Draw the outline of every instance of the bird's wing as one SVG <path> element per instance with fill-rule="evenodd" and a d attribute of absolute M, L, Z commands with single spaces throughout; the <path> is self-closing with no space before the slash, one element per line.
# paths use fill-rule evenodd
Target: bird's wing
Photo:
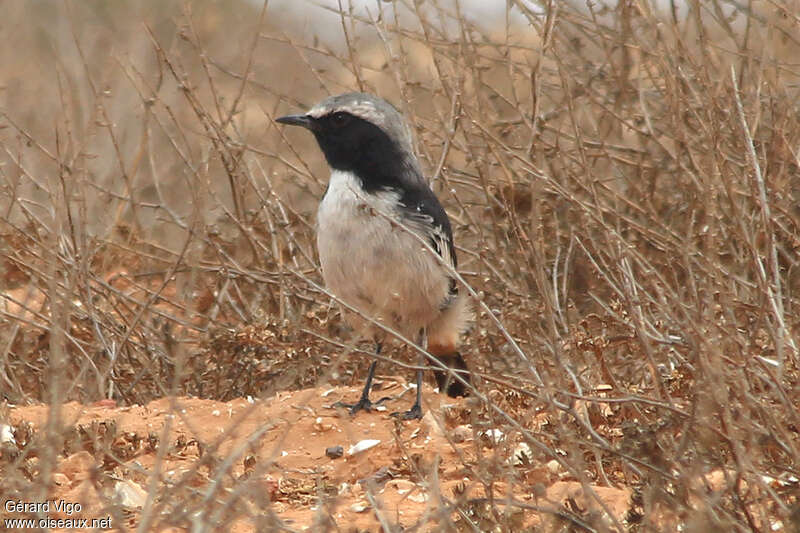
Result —
<path fill-rule="evenodd" d="M 420 235 L 428 239 L 431 246 L 453 268 L 457 268 L 457 261 L 449 217 L 430 188 L 423 184 L 420 186 L 407 189 L 400 196 L 400 215 L 403 222 Z"/>

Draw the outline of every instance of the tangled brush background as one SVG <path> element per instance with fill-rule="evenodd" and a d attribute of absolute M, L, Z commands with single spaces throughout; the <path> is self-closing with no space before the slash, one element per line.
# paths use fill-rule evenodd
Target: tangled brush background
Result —
<path fill-rule="evenodd" d="M 798 502 L 798 251 L 800 243 L 799 3 L 586 4 L 511 2 L 488 12 L 451 2 L 383 2 L 290 9 L 288 4 L 206 1 L 15 3 L 4 6 L 5 43 L 0 55 L 0 281 L 4 298 L 0 328 L 0 466 L 4 501 L 35 502 L 57 497 L 82 504 L 81 517 L 110 517 L 117 529 L 175 530 L 480 530 L 798 530 Z M 313 241 L 314 209 L 326 185 L 325 165 L 308 136 L 274 127 L 273 119 L 335 93 L 358 89 L 381 94 L 402 109 L 413 125 L 422 165 L 453 220 L 463 277 L 476 297 L 477 319 L 463 351 L 478 375 L 471 398 L 452 402 L 431 393 L 430 416 L 419 425 L 397 425 L 380 411 L 352 419 L 326 407 L 356 390 L 370 353 L 345 342 L 338 310 L 321 288 Z M 387 395 L 402 396 L 414 369 L 408 352 L 397 348 L 379 381 Z M 349 445 L 376 439 L 380 444 L 350 456 Z M 2 519 L 41 518 L 45 515 L 4 510 Z M 344 458 L 330 458 L 324 450 L 343 445 Z"/>

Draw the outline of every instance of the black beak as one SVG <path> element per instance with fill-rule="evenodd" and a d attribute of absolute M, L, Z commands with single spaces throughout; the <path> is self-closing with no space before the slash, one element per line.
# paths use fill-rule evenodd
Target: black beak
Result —
<path fill-rule="evenodd" d="M 276 122 L 284 124 L 301 126 L 312 131 L 315 127 L 315 123 L 313 118 L 306 115 L 288 115 L 276 119 Z"/>

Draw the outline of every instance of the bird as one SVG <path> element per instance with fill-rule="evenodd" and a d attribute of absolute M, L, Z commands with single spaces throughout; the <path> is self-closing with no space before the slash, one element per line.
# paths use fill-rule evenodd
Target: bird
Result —
<path fill-rule="evenodd" d="M 389 102 L 372 94 L 352 92 L 326 98 L 302 114 L 283 116 L 276 119 L 278 123 L 303 127 L 314 135 L 330 169 L 328 185 L 317 211 L 316 242 L 325 286 L 334 296 L 358 313 L 343 311 L 347 324 L 367 333 L 375 343 L 375 352 L 378 356 L 387 338 L 386 331 L 363 319 L 360 315 L 368 317 L 417 343 L 446 367 L 458 373 L 465 382 L 454 378 L 454 373 L 434 366 L 435 377 L 440 390 L 452 397 L 466 395 L 469 379 L 468 367 L 458 348 L 460 338 L 466 331 L 472 317 L 470 302 L 452 274 L 457 266 L 456 251 L 449 217 L 424 177 L 413 147 L 411 131 L 402 114 Z M 361 410 L 370 411 L 375 407 L 369 397 L 378 357 L 371 362 L 360 399 L 354 404 L 339 403 L 354 415 Z M 416 400 L 408 411 L 392 414 L 406 420 L 421 419 L 422 367 L 427 365 L 423 354 L 416 375 Z"/>

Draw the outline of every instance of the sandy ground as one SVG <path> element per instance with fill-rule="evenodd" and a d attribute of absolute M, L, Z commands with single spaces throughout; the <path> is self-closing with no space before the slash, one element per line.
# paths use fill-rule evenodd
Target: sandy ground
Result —
<path fill-rule="evenodd" d="M 331 406 L 335 401 L 357 399 L 358 388 L 319 388 L 280 393 L 268 400 L 238 399 L 226 403 L 192 398 L 163 398 L 142 406 L 116 407 L 112 401 L 88 406 L 71 403 L 62 406 L 63 431 L 69 436 L 63 455 L 59 455 L 49 497 L 81 504 L 81 512 L 70 516 L 52 510 L 47 516 L 95 518 L 109 515 L 111 508 L 126 510 L 111 517 L 114 524 L 125 521 L 123 529 L 140 525 L 143 519 L 154 529 L 181 531 L 181 520 L 201 515 L 207 520 L 226 520 L 236 532 L 263 530 L 279 521 L 292 530 L 317 529 L 333 525 L 344 531 L 395 531 L 421 524 L 422 531 L 436 531 L 448 520 L 464 530 L 481 529 L 481 515 L 486 509 L 487 495 L 497 500 L 512 494 L 517 504 L 509 506 L 505 519 L 512 531 L 558 519 L 552 512 L 542 513 L 536 509 L 554 510 L 565 507 L 585 515 L 603 504 L 621 524 L 630 506 L 631 492 L 627 489 L 594 486 L 592 497 L 554 461 L 543 465 L 527 461 L 525 445 L 506 441 L 505 436 L 476 430 L 467 420 L 471 400 L 448 398 L 426 389 L 426 415 L 422 421 L 397 421 L 389 412 L 408 408 L 415 392 L 398 381 L 384 380 L 375 396 L 391 395 L 383 410 L 353 416 Z M 48 406 L 13 407 L 7 416 L 18 448 L 42 435 L 48 416 Z M 507 481 L 484 486 L 479 480 L 486 469 L 508 470 Z M 342 457 L 328 457 L 326 449 L 341 446 Z M 36 469 L 42 458 L 30 457 L 31 469 Z M 462 512 L 449 510 L 459 502 Z"/>

